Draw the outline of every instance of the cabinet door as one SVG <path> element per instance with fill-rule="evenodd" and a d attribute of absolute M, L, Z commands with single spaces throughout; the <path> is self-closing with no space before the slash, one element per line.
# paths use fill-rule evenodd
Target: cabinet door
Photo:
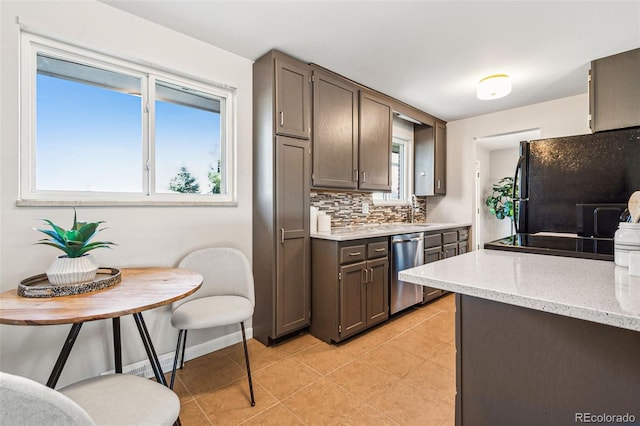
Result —
<path fill-rule="evenodd" d="M 453 244 L 449 244 L 443 245 L 443 258 L 447 258 L 458 255 L 458 244 L 456 243 L 451 243 Z"/>
<path fill-rule="evenodd" d="M 435 186 L 434 191 L 436 195 L 446 195 L 446 124 L 443 122 L 437 121 L 434 129 L 435 149 L 435 166 L 434 170 L 435 180 Z"/>
<path fill-rule="evenodd" d="M 640 73 L 640 48 L 592 61 L 589 82 L 590 127 L 593 132 L 631 127 L 640 125 L 640 85 L 638 81 Z"/>
<path fill-rule="evenodd" d="M 423 295 L 423 303 L 429 302 L 430 301 L 438 297 L 439 297 L 445 293 L 443 290 L 429 287 L 424 287 L 423 290 L 424 294 Z"/>
<path fill-rule="evenodd" d="M 323 187 L 353 189 L 357 188 L 358 134 L 358 107 L 357 88 L 347 81 L 319 70 L 313 70 L 313 161 L 312 182 L 314 187 Z"/>
<path fill-rule="evenodd" d="M 366 286 L 367 290 L 366 298 L 367 304 L 367 327 L 386 320 L 388 317 L 389 306 L 388 299 L 389 291 L 388 287 L 389 271 L 389 266 L 388 257 L 367 261 L 367 274 L 368 281 Z"/>
<path fill-rule="evenodd" d="M 341 267 L 340 272 L 341 279 L 340 282 L 340 337 L 341 339 L 354 334 L 366 328 L 366 297 L 365 284 L 366 262 L 361 262 Z"/>
<path fill-rule="evenodd" d="M 276 122 L 275 128 L 277 134 L 309 139 L 310 135 L 310 70 L 307 65 L 293 60 L 287 60 L 279 57 L 275 59 L 276 109 L 276 113 L 274 118 Z"/>
<path fill-rule="evenodd" d="M 458 254 L 464 254 L 468 252 L 468 241 L 463 241 L 458 243 Z"/>
<path fill-rule="evenodd" d="M 381 97 L 365 91 L 360 91 L 359 120 L 359 188 L 368 190 L 391 191 L 391 177 L 390 173 L 392 140 L 392 107 L 389 101 Z"/>
<path fill-rule="evenodd" d="M 435 152 L 434 127 L 422 124 L 424 125 L 414 125 L 414 193 L 418 196 L 430 196 L 434 195 L 435 179 L 434 171 L 435 165 Z"/>
<path fill-rule="evenodd" d="M 309 325 L 310 301 L 310 251 L 309 228 L 309 190 L 308 179 L 309 163 L 308 143 L 302 140 L 279 136 L 275 138 L 277 143 L 276 162 L 276 191 L 277 195 L 276 230 L 278 239 L 277 250 L 276 317 L 276 337 Z"/>

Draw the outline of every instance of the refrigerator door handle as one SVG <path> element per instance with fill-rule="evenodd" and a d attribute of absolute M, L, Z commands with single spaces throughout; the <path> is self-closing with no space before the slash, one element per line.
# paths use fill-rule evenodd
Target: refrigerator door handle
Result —
<path fill-rule="evenodd" d="M 513 222 L 515 229 L 515 233 L 518 234 L 519 232 L 519 222 L 520 202 L 526 199 L 522 198 L 522 194 L 518 192 L 518 179 L 519 173 L 525 159 L 525 155 L 520 155 L 515 170 L 513 182 L 512 195 L 512 199 L 514 206 L 514 215 Z M 518 193 L 518 197 L 516 197 L 517 192 Z"/>

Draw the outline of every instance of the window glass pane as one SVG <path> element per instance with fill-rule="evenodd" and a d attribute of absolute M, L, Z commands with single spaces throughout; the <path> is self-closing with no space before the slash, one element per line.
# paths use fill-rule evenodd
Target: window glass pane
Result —
<path fill-rule="evenodd" d="M 38 55 L 38 73 L 36 79 L 36 177 L 35 190 L 45 190 L 122 192 L 141 192 L 143 187 L 142 162 L 142 126 L 140 92 L 140 79 L 93 67 Z"/>
<path fill-rule="evenodd" d="M 163 82 L 159 82 L 156 86 L 155 119 L 156 178 L 155 191 L 159 193 L 189 193 L 200 194 L 225 193 L 225 187 L 222 158 L 221 131 L 221 106 L 224 111 L 224 100 L 201 92 Z"/>
<path fill-rule="evenodd" d="M 400 201 L 405 199 L 405 192 L 407 161 L 408 161 L 406 151 L 407 147 L 405 142 L 393 142 L 391 156 L 391 192 L 373 192 L 373 200 Z"/>
<path fill-rule="evenodd" d="M 391 192 L 389 195 L 389 200 L 400 200 L 403 193 L 402 189 L 404 162 L 404 146 L 393 142 L 392 148 L 391 161 Z"/>

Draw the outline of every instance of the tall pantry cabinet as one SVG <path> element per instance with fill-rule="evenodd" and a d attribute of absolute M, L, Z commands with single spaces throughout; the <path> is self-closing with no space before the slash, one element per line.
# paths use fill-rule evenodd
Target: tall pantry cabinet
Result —
<path fill-rule="evenodd" d="M 255 338 L 266 345 L 270 345 L 279 338 L 306 327 L 310 325 L 310 244 L 309 229 L 310 138 L 311 74 L 309 66 L 277 51 L 270 51 L 255 62 L 253 70 L 253 268 L 255 287 L 255 307 L 253 321 L 253 333 Z"/>

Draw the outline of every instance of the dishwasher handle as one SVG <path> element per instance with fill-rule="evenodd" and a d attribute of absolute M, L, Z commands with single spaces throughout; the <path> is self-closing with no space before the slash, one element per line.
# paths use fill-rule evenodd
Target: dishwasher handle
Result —
<path fill-rule="evenodd" d="M 392 242 L 393 244 L 410 242 L 419 241 L 423 241 L 424 237 L 422 236 L 418 237 L 405 239 L 392 239 Z"/>

